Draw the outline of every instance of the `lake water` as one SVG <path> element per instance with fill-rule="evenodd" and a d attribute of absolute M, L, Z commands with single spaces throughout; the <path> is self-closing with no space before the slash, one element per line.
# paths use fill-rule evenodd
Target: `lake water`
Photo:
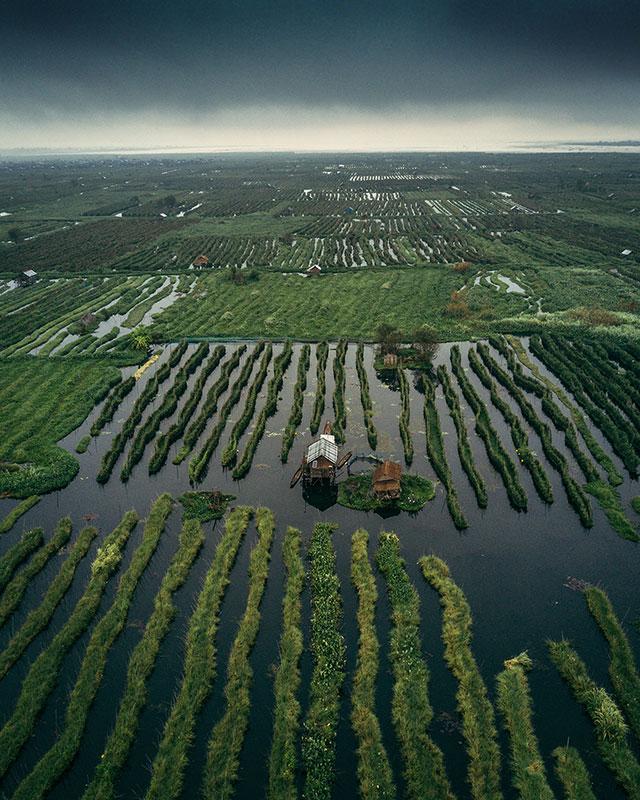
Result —
<path fill-rule="evenodd" d="M 416 565 L 420 555 L 433 553 L 444 559 L 469 600 L 474 620 L 473 650 L 492 699 L 495 695 L 495 678 L 504 660 L 527 649 L 536 664 L 530 676 L 537 733 L 553 787 L 562 795 L 552 770 L 551 749 L 568 741 L 579 748 L 592 773 L 597 796 L 616 799 L 623 796 L 597 755 L 591 724 L 547 657 L 546 639 L 570 637 L 597 682 L 608 687 L 608 650 L 579 593 L 563 586 L 570 575 L 602 586 L 627 624 L 640 615 L 637 596 L 638 548 L 614 534 L 600 509 L 594 505 L 594 527 L 586 531 L 568 503 L 558 474 L 546 464 L 556 500 L 549 508 L 539 501 L 528 473 L 515 459 L 530 502 L 527 514 L 512 511 L 500 478 L 490 465 L 481 442 L 473 431 L 473 416 L 461 397 L 475 459 L 489 489 L 489 507 L 480 511 L 457 455 L 455 429 L 440 390 L 436 396 L 447 455 L 469 528 L 460 534 L 452 525 L 441 484 L 433 501 L 414 517 L 404 513 L 385 519 L 378 515 L 305 502 L 301 484 L 291 490 L 288 484 L 307 444 L 315 380 L 315 351 L 312 356 L 302 425 L 286 466 L 280 463 L 281 432 L 289 415 L 300 345 L 295 345 L 276 414 L 270 419 L 247 478 L 237 483 L 220 466 L 220 455 L 232 423 L 241 413 L 243 401 L 234 409 L 201 489 L 218 488 L 237 496 L 237 503 L 269 506 L 276 515 L 277 526 L 258 639 L 250 660 L 254 671 L 250 725 L 242 753 L 237 796 L 243 800 L 264 796 L 271 738 L 273 666 L 277 664 L 284 576 L 280 549 L 287 524 L 299 527 L 307 547 L 315 522 L 337 523 L 334 539 L 344 607 L 343 629 L 347 640 L 347 672 L 338 737 L 336 798 L 357 797 L 355 740 L 351 729 L 349 691 L 357 653 L 356 598 L 349 576 L 351 535 L 359 526 L 368 529 L 372 557 L 380 530 L 395 530 L 400 537 L 407 570 L 421 597 L 423 650 L 430 669 L 430 699 L 435 713 L 430 732 L 445 754 L 449 776 L 458 798 L 467 798 L 465 741 L 450 720 L 456 718 L 455 683 L 443 659 L 438 595 L 425 583 Z M 154 448 L 150 445 L 126 485 L 119 480 L 122 457 L 105 487 L 94 480 L 100 461 L 153 370 L 149 370 L 115 415 L 115 420 L 80 459 L 80 474 L 67 489 L 44 497 L 0 543 L 2 552 L 16 541 L 20 530 L 41 524 L 48 535 L 61 515 L 71 515 L 76 535 L 86 515 L 94 515 L 101 532 L 49 626 L 2 682 L 2 720 L 8 718 L 29 664 L 59 629 L 82 593 L 96 547 L 129 507 L 145 516 L 153 499 L 166 490 L 176 497 L 189 488 L 188 459 L 179 466 L 171 465 L 176 443 L 162 472 L 150 478 L 146 467 Z M 136 590 L 127 626 L 111 650 L 78 758 L 50 797 L 78 798 L 98 762 L 115 717 L 131 650 L 139 639 L 160 582 L 176 547 L 181 515 L 177 504 L 157 549 Z M 122 797 L 142 797 L 170 703 L 181 678 L 184 633 L 223 524 L 206 523 L 206 542 L 183 588 L 174 597 L 179 611 L 161 648 L 133 751 L 117 785 Z M 248 557 L 257 535 L 252 523 L 242 545 L 223 604 L 218 639 L 218 669 L 213 691 L 199 716 L 183 797 L 198 796 L 209 733 L 222 712 L 227 657 L 245 604 Z M 65 658 L 61 678 L 32 737 L 1 785 L 7 797 L 56 739 L 90 632 L 90 627 Z M 397 784 L 402 787 L 402 767 L 390 720 L 392 680 L 388 658 L 389 610 L 384 583 L 376 570 L 379 592 L 377 623 L 381 652 L 377 707 Z M 372 348 L 366 348 L 365 355 L 381 454 L 405 462 L 398 430 L 399 394 L 375 377 Z M 355 344 L 347 352 L 347 449 L 368 453 L 355 364 Z M 411 384 L 411 424 L 415 453 L 412 471 L 435 479 L 426 455 L 422 394 Z M 55 557 L 30 587 L 18 611 L 0 633 L 3 647 L 45 590 L 62 561 Z M 501 729 L 504 797 L 516 797 L 510 785 L 507 741 Z M 306 650 L 302 662 L 301 701 L 305 712 L 312 661 Z M 96 408 L 83 425 L 61 443 L 70 450 L 87 433 L 98 412 Z M 333 345 L 327 367 L 326 419 L 331 419 Z M 508 428 L 495 412 L 493 422 L 512 457 L 514 452 Z M 628 478 L 620 489 L 625 504 L 640 490 Z M 123 568 L 141 537 L 141 524 L 129 541 Z M 118 579 L 112 579 L 99 611 L 108 609 Z M 309 589 L 304 592 L 304 633 L 308 645 Z M 537 436 L 529 430 L 531 446 L 546 465 Z M 470 370 L 470 379 L 491 408 L 487 393 Z M 436 361 L 449 363 L 449 346 L 442 346 Z M 628 625 L 630 641 L 638 654 L 638 634 Z M 16 503 L 0 499 L 0 516 Z M 554 432 L 554 443 L 566 454 L 563 438 Z M 257 405 L 260 410 L 273 362 Z M 169 381 L 145 416 L 158 405 Z M 208 380 L 207 389 L 217 378 L 219 367 Z M 242 451 L 252 426 L 239 443 Z M 227 356 L 240 344 L 229 343 Z M 464 365 L 468 346 L 462 345 Z"/>

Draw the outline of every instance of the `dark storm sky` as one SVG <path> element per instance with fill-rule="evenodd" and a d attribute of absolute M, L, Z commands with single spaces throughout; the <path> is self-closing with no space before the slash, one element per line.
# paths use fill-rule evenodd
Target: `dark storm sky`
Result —
<path fill-rule="evenodd" d="M 492 115 L 519 120 L 519 132 L 528 116 L 535 119 L 532 133 L 562 118 L 567 130 L 633 131 L 640 120 L 640 3 L 629 0 L 439 0 L 390 2 L 262 0 L 161 2 L 105 0 L 19 0 L 3 18 L 0 27 L 0 120 L 6 127 L 0 145 L 21 137 L 21 126 L 34 124 L 34 108 L 39 108 L 43 141 L 47 130 L 91 130 L 92 124 L 107 130 L 134 125 L 148 114 L 157 123 L 160 114 L 172 131 L 186 125 L 252 125 L 286 128 L 283 109 L 301 109 L 310 124 L 328 110 L 368 118 L 378 114 L 401 125 L 409 113 L 414 119 L 486 119 Z"/>

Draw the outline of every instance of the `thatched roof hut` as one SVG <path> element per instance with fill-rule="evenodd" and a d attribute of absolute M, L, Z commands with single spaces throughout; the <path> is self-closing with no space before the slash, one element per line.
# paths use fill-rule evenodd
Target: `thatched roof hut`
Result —
<path fill-rule="evenodd" d="M 399 498 L 401 489 L 400 482 L 402 471 L 401 465 L 390 460 L 386 460 L 376 468 L 373 475 L 373 489 L 376 496 L 380 499 L 386 499 L 390 500 Z"/>
<path fill-rule="evenodd" d="M 202 254 L 196 257 L 192 262 L 192 266 L 196 268 L 201 268 L 209 266 L 209 259 L 206 255 Z"/>
<path fill-rule="evenodd" d="M 393 353 L 387 353 L 384 357 L 384 368 L 396 368 L 398 365 L 398 358 L 397 354 Z"/>

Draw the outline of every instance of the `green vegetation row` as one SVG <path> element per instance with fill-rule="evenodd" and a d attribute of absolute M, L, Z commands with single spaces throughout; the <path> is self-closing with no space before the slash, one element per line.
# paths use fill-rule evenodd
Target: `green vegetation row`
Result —
<path fill-rule="evenodd" d="M 173 367 L 179 362 L 187 348 L 187 344 L 183 343 L 173 350 L 167 362 L 161 365 L 149 379 L 144 389 L 134 404 L 129 416 L 125 421 L 120 431 L 113 440 L 111 447 L 104 455 L 96 478 L 99 483 L 107 483 L 118 458 L 125 448 L 127 442 L 133 435 L 142 417 L 145 410 L 157 395 L 160 385 L 167 380 Z"/>
<path fill-rule="evenodd" d="M 250 660 L 250 655 L 257 637 L 260 623 L 260 607 L 268 577 L 271 547 L 273 540 L 275 524 L 273 513 L 268 508 L 257 508 L 256 521 L 258 540 L 251 552 L 248 573 L 248 593 L 245 611 L 239 623 L 235 639 L 230 652 L 227 668 L 227 681 L 224 692 L 226 710 L 214 727 L 209 741 L 203 783 L 203 793 L 205 797 L 232 797 L 239 770 L 239 759 L 249 721 L 251 702 L 250 693 L 253 676 Z"/>
<path fill-rule="evenodd" d="M 351 577 L 358 596 L 357 618 L 359 633 L 358 655 L 351 693 L 352 705 L 351 720 L 358 742 L 357 757 L 357 770 L 361 797 L 365 800 L 390 800 L 396 796 L 396 792 L 389 760 L 383 742 L 379 721 L 376 714 L 376 687 L 379 665 L 379 646 L 375 623 L 375 609 L 377 601 L 377 588 L 368 557 L 368 533 L 361 528 L 352 535 Z"/>
<path fill-rule="evenodd" d="M 304 797 L 308 800 L 330 800 L 335 770 L 337 728 L 340 711 L 340 695 L 345 676 L 346 647 L 342 629 L 342 609 L 339 581 L 336 572 L 336 557 L 332 541 L 332 534 L 336 526 L 319 522 L 313 529 L 309 551 L 312 614 L 311 612 L 311 652 L 313 656 L 313 670 L 311 678 L 308 709 L 304 724 L 302 743 L 302 757 L 305 774 L 304 781 Z"/>
<path fill-rule="evenodd" d="M 78 565 L 88 552 L 92 542 L 97 534 L 97 528 L 88 526 L 81 531 L 68 556 L 61 566 L 58 573 L 49 586 L 38 606 L 30 611 L 20 628 L 16 631 L 0 654 L 0 678 L 1 680 L 22 655 L 30 643 L 49 623 L 56 609 L 64 597 L 71 585 Z"/>
<path fill-rule="evenodd" d="M 447 368 L 443 365 L 439 365 L 437 369 L 437 376 L 443 388 L 444 396 L 457 432 L 457 446 L 461 464 L 475 493 L 479 508 L 486 508 L 488 504 L 488 497 L 485 482 L 477 469 L 469 441 L 465 423 L 458 397 L 452 385 Z"/>
<path fill-rule="evenodd" d="M 268 800 L 297 800 L 297 742 L 301 709 L 298 693 L 300 685 L 300 661 L 303 650 L 303 636 L 301 626 L 302 607 L 301 598 L 305 580 L 304 565 L 300 555 L 301 537 L 299 530 L 289 527 L 285 534 L 283 545 L 283 560 L 287 576 L 282 608 L 283 628 L 279 645 L 280 661 L 274 678 L 274 711 L 273 732 L 269 762 Z"/>
<path fill-rule="evenodd" d="M 583 525 L 588 528 L 593 526 L 593 518 L 590 504 L 582 488 L 570 474 L 568 464 L 564 455 L 554 446 L 549 426 L 541 420 L 533 407 L 525 397 L 521 389 L 516 386 L 509 373 L 505 372 L 490 355 L 487 346 L 479 343 L 478 350 L 487 368 L 507 390 L 520 408 L 524 417 L 539 437 L 546 457 L 553 468 L 560 474 L 569 502 L 578 514 Z"/>
<path fill-rule="evenodd" d="M 535 377 L 549 389 L 569 411 L 573 424 L 582 437 L 592 456 L 595 460 L 606 472 L 610 483 L 615 486 L 620 485 L 623 479 L 611 459 L 598 442 L 587 425 L 579 408 L 572 403 L 564 391 L 556 384 L 540 372 L 539 368 L 531 359 L 519 339 L 509 336 L 509 342 L 519 361 L 530 370 Z M 586 477 L 586 473 L 580 460 L 576 456 Z M 543 399 L 543 410 L 548 413 L 545 408 Z M 586 478 L 590 481 L 594 478 Z M 575 455 L 573 447 L 571 448 Z"/>
<path fill-rule="evenodd" d="M 364 363 L 364 346 L 361 342 L 357 347 L 356 356 L 356 368 L 359 380 L 361 402 L 363 410 L 364 422 L 367 433 L 368 442 L 370 447 L 375 451 L 377 444 L 377 431 L 373 419 L 373 410 L 368 380 Z"/>
<path fill-rule="evenodd" d="M 469 350 L 468 354 L 470 366 L 485 387 L 489 391 L 492 403 L 498 409 L 509 426 L 512 438 L 518 457 L 530 473 L 538 495 L 544 502 L 549 504 L 553 503 L 553 493 L 550 481 L 543 466 L 529 445 L 529 439 L 518 417 L 512 410 L 507 401 L 503 399 L 497 389 L 496 385 L 488 371 L 474 350 Z"/>
<path fill-rule="evenodd" d="M 13 795 L 16 800 L 41 800 L 68 769 L 80 748 L 88 716 L 102 680 L 109 650 L 124 628 L 136 588 L 158 545 L 173 504 L 171 495 L 165 493 L 154 502 L 145 524 L 141 542 L 132 555 L 131 562 L 120 578 L 112 604 L 94 628 L 81 663 L 78 676 L 66 704 L 64 723 L 58 732 L 55 743 L 36 764 L 32 770 L 21 782 Z"/>
<path fill-rule="evenodd" d="M 596 800 L 587 767 L 576 749 L 569 746 L 557 747 L 553 752 L 555 760 L 555 771 L 563 787 L 565 795 L 565 800 Z"/>
<path fill-rule="evenodd" d="M 129 478 L 134 466 L 140 461 L 148 443 L 156 437 L 162 421 L 172 415 L 176 409 L 180 398 L 187 389 L 188 378 L 198 368 L 210 349 L 208 343 L 201 343 L 176 374 L 172 386 L 165 392 L 161 403 L 150 415 L 135 435 L 120 474 L 121 481 L 126 482 Z"/>
<path fill-rule="evenodd" d="M 254 415 L 258 397 L 267 377 L 269 365 L 272 357 L 273 348 L 270 342 L 266 347 L 257 372 L 246 396 L 242 413 L 233 426 L 228 442 L 221 455 L 221 462 L 223 467 L 231 467 L 236 463 L 238 452 L 238 444 L 242 435 L 249 425 Z"/>
<path fill-rule="evenodd" d="M 345 361 L 348 344 L 346 339 L 341 339 L 337 345 L 336 352 L 333 364 L 334 386 L 333 404 L 334 418 L 333 432 L 337 444 L 342 444 L 345 440 L 346 414 L 345 397 L 346 378 L 345 367 Z"/>
<path fill-rule="evenodd" d="M 244 389 L 251 375 L 255 361 L 260 353 L 264 350 L 264 344 L 260 343 L 254 349 L 246 361 L 237 379 L 234 383 L 218 415 L 216 422 L 199 452 L 189 463 L 189 476 L 191 481 L 198 482 L 206 472 L 211 456 L 218 444 L 232 410 L 240 400 Z M 268 352 L 264 351 L 263 360 L 267 358 Z"/>
<path fill-rule="evenodd" d="M 635 525 L 628 519 L 623 508 L 618 491 L 611 485 L 601 480 L 596 480 L 585 485 L 585 491 L 595 497 L 598 503 L 604 512 L 611 526 L 621 537 L 631 541 L 640 541 L 640 536 Z"/>
<path fill-rule="evenodd" d="M 200 410 L 195 420 L 189 424 L 184 435 L 182 447 L 173 460 L 173 464 L 179 464 L 184 460 L 193 447 L 204 430 L 210 416 L 216 411 L 219 398 L 228 388 L 231 375 L 238 366 L 241 358 L 246 350 L 246 345 L 241 345 L 222 365 L 218 379 L 209 390 Z M 254 362 L 263 345 L 259 344 L 253 350 L 247 359 L 241 373 L 241 380 L 243 376 L 246 382 L 253 367 Z"/>
<path fill-rule="evenodd" d="M 560 349 L 552 340 L 545 338 L 543 342 L 537 335 L 530 338 L 530 347 L 535 356 L 558 377 L 561 382 L 572 394 L 594 423 L 602 432 L 615 452 L 619 456 L 630 475 L 635 476 L 640 462 L 632 443 L 635 437 L 628 435 L 628 429 L 626 424 L 619 425 L 619 415 L 612 416 L 613 410 L 605 392 L 600 388 L 587 376 L 577 374 L 570 363 L 565 360 Z"/>
<path fill-rule="evenodd" d="M 527 497 L 525 491 L 520 482 L 515 465 L 501 443 L 498 435 L 491 423 L 485 403 L 481 399 L 465 374 L 462 365 L 459 346 L 455 345 L 451 350 L 451 360 L 452 370 L 455 374 L 464 396 L 475 415 L 475 430 L 484 442 L 486 451 L 490 461 L 501 476 L 511 504 L 517 511 L 524 511 L 527 507 Z"/>
<path fill-rule="evenodd" d="M 70 539 L 72 528 L 71 520 L 68 516 L 59 521 L 52 537 L 32 557 L 23 569 L 15 575 L 7 585 L 0 599 L 0 626 L 1 628 L 18 606 L 31 581 L 42 571 L 52 557 L 58 553 Z"/>
<path fill-rule="evenodd" d="M 445 659 L 458 683 L 456 695 L 458 710 L 462 718 L 462 727 L 469 757 L 468 777 L 473 800 L 497 800 L 501 798 L 500 783 L 500 751 L 498 746 L 493 707 L 487 696 L 487 691 L 471 649 L 472 616 L 466 597 L 458 585 L 451 578 L 447 565 L 436 556 L 427 556 L 420 559 L 419 563 L 424 577 L 439 594 L 443 612 L 442 638 L 445 646 Z"/>
<path fill-rule="evenodd" d="M 438 414 L 435 402 L 435 388 L 430 378 L 424 375 L 423 382 L 425 398 L 424 413 L 427 454 L 437 476 L 445 488 L 448 508 L 456 528 L 460 530 L 467 528 L 468 524 L 459 503 L 450 468 L 446 456 Z"/>
<path fill-rule="evenodd" d="M 265 432 L 267 420 L 276 413 L 279 394 L 282 387 L 284 376 L 291 360 L 293 349 L 290 342 L 286 342 L 280 355 L 275 359 L 273 375 L 268 385 L 266 401 L 258 416 L 255 426 L 246 444 L 242 457 L 233 470 L 233 479 L 240 479 L 247 474 L 251 466 L 256 449 Z"/>
<path fill-rule="evenodd" d="M 42 651 L 31 665 L 23 682 L 14 710 L 0 732 L 0 777 L 4 775 L 36 728 L 38 717 L 55 686 L 65 655 L 91 623 L 97 612 L 109 579 L 118 568 L 123 556 L 123 551 L 131 533 L 139 519 L 134 510 L 125 513 L 120 523 L 104 540 L 92 564 L 90 578 L 83 593 L 63 625 L 46 649 Z"/>
<path fill-rule="evenodd" d="M 400 366 L 397 371 L 401 403 L 399 421 L 399 430 L 403 446 L 405 461 L 407 465 L 411 465 L 414 455 L 414 450 L 410 426 L 410 389 L 405 370 Z"/>
<path fill-rule="evenodd" d="M 566 640 L 548 642 L 551 659 L 591 719 L 594 727 L 598 749 L 604 762 L 624 789 L 630 800 L 638 800 L 640 796 L 640 766 L 627 741 L 627 724 L 620 709 L 608 693 L 591 679 L 584 663 Z"/>
<path fill-rule="evenodd" d="M 33 495 L 26 498 L 15 506 L 4 518 L 0 523 L 0 534 L 8 533 L 16 523 L 18 519 L 39 502 L 41 498 L 39 495 Z"/>
<path fill-rule="evenodd" d="M 430 737 L 428 731 L 433 715 L 428 693 L 429 674 L 426 662 L 422 656 L 420 637 L 420 601 L 416 590 L 410 581 L 400 554 L 399 540 L 396 534 L 382 532 L 376 556 L 378 566 L 385 578 L 391 608 L 392 626 L 390 644 L 390 657 L 394 678 L 392 709 L 393 722 L 404 763 L 404 774 L 407 786 L 407 797 L 411 800 L 453 800 L 454 796 L 446 774 L 443 754 Z"/>
<path fill-rule="evenodd" d="M 517 657 L 505 662 L 505 669 L 497 676 L 497 704 L 510 740 L 512 782 L 521 800 L 554 800 L 554 795 L 547 781 L 544 765 L 532 721 L 532 704 L 526 671 L 531 668 L 531 660 L 525 651 Z"/>
<path fill-rule="evenodd" d="M 324 341 L 318 344 L 316 348 L 316 378 L 315 397 L 312 415 L 310 422 L 310 430 L 313 435 L 317 433 L 321 423 L 325 405 L 326 381 L 326 368 L 329 351 L 328 342 Z"/>
<path fill-rule="evenodd" d="M 155 449 L 148 466 L 149 474 L 156 474 L 165 464 L 170 446 L 182 436 L 200 401 L 205 384 L 209 377 L 219 364 L 226 351 L 224 345 L 218 345 L 200 371 L 189 395 L 178 416 L 177 420 L 170 427 L 167 432 L 158 436 L 155 442 Z M 236 351 L 235 357 L 239 360 L 240 354 Z M 243 353 L 245 348 L 241 348 Z"/>
<path fill-rule="evenodd" d="M 610 651 L 609 673 L 616 697 L 627 717 L 636 736 L 640 740 L 640 679 L 632 650 L 623 629 L 607 595 L 599 588 L 590 585 L 585 592 L 585 597 L 589 610 L 608 643 Z"/>
<path fill-rule="evenodd" d="M 32 553 L 40 547 L 44 539 L 43 530 L 40 528 L 34 528 L 24 532 L 18 542 L 6 551 L 0 559 L 0 590 L 1 592 L 10 581 L 13 574 L 19 565 Z"/>
<path fill-rule="evenodd" d="M 229 579 L 229 575 L 252 515 L 252 508 L 241 506 L 233 510 L 227 518 L 224 532 L 219 542 L 189 623 L 186 638 L 182 681 L 165 724 L 161 740 L 151 768 L 151 779 L 146 796 L 147 800 L 177 798 L 182 791 L 189 750 L 193 741 L 196 719 L 211 690 L 216 671 L 216 653 L 215 638 L 218 626 L 220 607 Z"/>
<path fill-rule="evenodd" d="M 301 351 L 297 369 L 296 382 L 294 386 L 292 405 L 290 415 L 283 433 L 283 437 L 281 451 L 281 460 L 283 464 L 287 462 L 289 453 L 294 441 L 296 432 L 302 420 L 303 412 L 304 395 L 307 384 L 307 375 L 310 363 L 310 345 L 304 344 Z"/>
<path fill-rule="evenodd" d="M 177 611 L 172 601 L 174 593 L 186 582 L 189 571 L 204 542 L 204 535 L 200 523 L 196 520 L 185 520 L 179 536 L 179 546 L 163 578 L 154 601 L 153 610 L 145 626 L 144 633 L 132 653 L 127 670 L 127 680 L 113 728 L 105 746 L 94 776 L 83 794 L 83 800 L 113 800 L 116 795 L 116 781 L 131 749 L 139 723 L 140 715 L 147 700 L 147 682 L 154 668 L 162 642 Z"/>

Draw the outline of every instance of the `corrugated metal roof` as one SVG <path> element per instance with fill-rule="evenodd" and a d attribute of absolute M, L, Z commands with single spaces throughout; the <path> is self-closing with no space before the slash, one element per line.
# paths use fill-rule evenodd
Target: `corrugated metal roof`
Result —
<path fill-rule="evenodd" d="M 34 270 L 30 269 L 23 271 L 24 276 L 31 277 L 37 276 L 37 274 Z"/>
<path fill-rule="evenodd" d="M 307 453 L 307 462 L 311 462 L 322 456 L 329 460 L 332 464 L 336 464 L 338 459 L 338 448 L 336 444 L 327 437 L 324 436 L 320 439 L 312 443 L 309 447 Z"/>

